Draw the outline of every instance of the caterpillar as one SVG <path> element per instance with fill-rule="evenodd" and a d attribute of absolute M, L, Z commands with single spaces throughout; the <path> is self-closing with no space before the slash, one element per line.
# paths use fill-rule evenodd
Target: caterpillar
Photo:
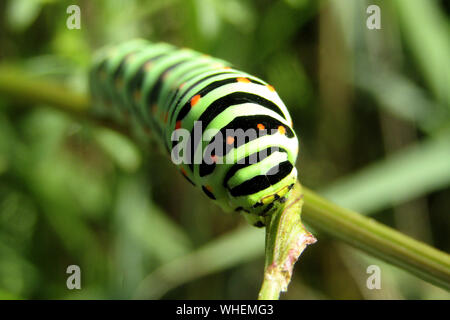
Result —
<path fill-rule="evenodd" d="M 266 217 L 276 209 L 277 204 L 285 202 L 297 178 L 295 164 L 298 152 L 298 139 L 292 127 L 292 120 L 286 107 L 272 86 L 257 77 L 235 69 L 230 63 L 186 48 L 179 48 L 166 43 L 152 43 L 140 38 L 126 43 L 102 49 L 96 56 L 89 73 L 89 84 L 95 112 L 122 122 L 131 122 L 134 129 L 142 133 L 150 132 L 157 137 L 158 144 L 166 151 L 177 164 L 182 175 L 192 184 L 202 189 L 208 198 L 212 199 L 225 211 L 240 211 L 253 226 L 261 227 L 265 225 Z M 200 127 L 199 139 L 194 137 Z"/>

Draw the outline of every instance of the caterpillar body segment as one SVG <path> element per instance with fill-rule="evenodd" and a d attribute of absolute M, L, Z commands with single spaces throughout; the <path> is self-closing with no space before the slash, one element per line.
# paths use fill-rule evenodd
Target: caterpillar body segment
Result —
<path fill-rule="evenodd" d="M 200 189 L 226 211 L 240 211 L 254 226 L 264 226 L 265 218 L 287 197 L 297 178 L 295 164 L 298 152 L 298 139 L 292 127 L 292 120 L 286 107 L 272 86 L 258 78 L 233 68 L 228 62 L 205 55 L 189 49 L 180 49 L 165 43 L 154 44 L 144 40 L 134 40 L 127 43 L 105 49 L 99 53 L 94 62 L 89 77 L 95 112 L 109 116 L 120 122 L 128 122 L 143 132 L 152 131 L 161 146 L 172 158 L 177 157 L 180 172 L 192 184 Z"/>

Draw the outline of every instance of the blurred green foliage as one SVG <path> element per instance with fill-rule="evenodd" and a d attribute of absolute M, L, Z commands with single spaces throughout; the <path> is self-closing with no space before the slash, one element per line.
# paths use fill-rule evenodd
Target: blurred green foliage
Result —
<path fill-rule="evenodd" d="M 274 85 L 291 111 L 301 145 L 298 167 L 301 181 L 344 206 L 356 209 L 444 251 L 450 251 L 450 107 L 449 94 L 450 56 L 448 2 L 419 0 L 374 1 L 250 0 L 157 0 L 75 1 L 81 8 L 81 30 L 66 29 L 67 8 L 74 1 L 30 0 L 0 1 L 0 58 L 2 64 L 17 65 L 36 75 L 43 75 L 63 83 L 77 91 L 86 91 L 86 74 L 92 53 L 103 45 L 141 37 L 192 48 L 230 61 L 240 68 L 263 78 Z M 263 271 L 263 234 L 261 230 L 250 229 L 238 215 L 226 215 L 180 177 L 169 161 L 156 151 L 147 150 L 110 130 L 96 127 L 43 105 L 33 109 L 0 96 L 0 299 L 47 298 L 131 298 L 136 297 L 246 299 L 256 298 Z M 380 298 L 411 299 L 450 298 L 449 294 L 410 275 L 320 235 L 319 242 L 305 252 L 297 267 L 286 299 L 373 299 Z M 72 264 L 80 265 L 82 272 L 82 289 L 71 291 L 66 288 L 66 267 Z M 381 265 L 383 277 L 381 290 L 368 290 L 365 286 L 369 264 Z M 366 7 L 374 3 L 381 7 L 382 30 L 368 30 Z"/>

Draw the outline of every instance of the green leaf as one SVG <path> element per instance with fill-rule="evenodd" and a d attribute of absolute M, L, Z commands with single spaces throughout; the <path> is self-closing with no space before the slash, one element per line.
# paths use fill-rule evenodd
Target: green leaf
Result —
<path fill-rule="evenodd" d="M 37 0 L 12 0 L 9 1 L 6 9 L 7 13 L 6 15 L 7 19 L 7 23 L 12 30 L 17 32 L 21 32 L 27 29 L 36 19 L 40 13 L 43 5 L 43 1 Z"/>
<path fill-rule="evenodd" d="M 450 109 L 449 91 L 450 75 L 450 65 L 448 61 L 450 56 L 450 50 L 449 31 L 448 24 L 444 15 L 439 9 L 437 1 L 425 0 L 416 0 L 412 1 L 404 0 L 397 0 L 392 2 L 396 8 L 400 19 L 402 31 L 405 36 L 406 41 L 413 53 L 425 79 L 438 100 Z"/>
<path fill-rule="evenodd" d="M 135 144 L 131 142 L 128 138 L 113 131 L 105 128 L 99 128 L 95 130 L 95 138 L 100 145 L 106 152 L 116 163 L 121 169 L 127 172 L 134 172 L 138 169 L 141 164 L 141 157 L 140 153 Z"/>
<path fill-rule="evenodd" d="M 190 253 L 160 267 L 156 270 L 148 275 L 141 283 L 135 294 L 135 298 L 142 299 L 158 299 L 171 289 L 198 278 L 212 273 L 221 271 L 245 262 L 250 261 L 262 255 L 264 244 L 264 231 L 250 226 L 246 226 L 233 231 L 218 238 L 208 243 L 202 247 Z"/>
<path fill-rule="evenodd" d="M 382 161 L 371 165 L 354 174 L 344 177 L 319 192 L 324 196 L 343 206 L 366 214 L 378 211 L 407 201 L 450 185 L 450 132 L 446 132 L 437 137 L 404 149 Z"/>

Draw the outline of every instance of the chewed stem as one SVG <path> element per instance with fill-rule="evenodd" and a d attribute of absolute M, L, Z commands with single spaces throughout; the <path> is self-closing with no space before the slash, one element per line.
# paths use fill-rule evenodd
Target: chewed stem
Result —
<path fill-rule="evenodd" d="M 266 253 L 264 277 L 263 283 L 258 298 L 260 300 L 275 300 L 279 299 L 280 293 L 286 291 L 292 276 L 294 264 L 307 246 L 316 242 L 315 237 L 304 228 L 301 219 L 301 211 L 303 203 L 303 198 L 302 189 L 298 180 L 286 204 L 271 216 L 266 228 Z"/>

